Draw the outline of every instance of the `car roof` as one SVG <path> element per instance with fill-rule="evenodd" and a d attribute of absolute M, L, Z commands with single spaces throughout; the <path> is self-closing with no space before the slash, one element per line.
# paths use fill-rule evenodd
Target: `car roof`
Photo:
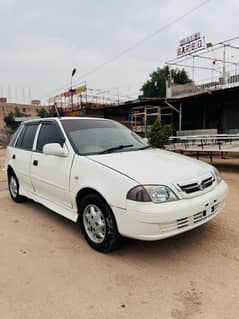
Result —
<path fill-rule="evenodd" d="M 51 121 L 68 120 L 73 120 L 77 119 L 84 120 L 99 120 L 106 121 L 111 119 L 100 118 L 92 117 L 58 117 L 48 117 L 46 118 L 38 118 L 26 120 L 22 122 L 23 124 L 38 123 L 38 122 Z"/>

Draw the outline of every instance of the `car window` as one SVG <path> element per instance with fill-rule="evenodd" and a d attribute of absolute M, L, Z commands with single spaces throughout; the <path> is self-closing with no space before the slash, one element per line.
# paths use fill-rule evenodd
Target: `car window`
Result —
<path fill-rule="evenodd" d="M 32 124 L 24 126 L 24 128 L 21 132 L 16 144 L 16 147 L 21 148 L 27 150 L 32 150 L 34 140 L 36 132 L 38 125 L 36 124 Z"/>
<path fill-rule="evenodd" d="M 26 128 L 24 125 L 23 129 L 22 129 L 20 134 L 18 138 L 16 143 L 16 147 L 19 147 L 17 148 L 21 147 L 22 142 Z"/>
<path fill-rule="evenodd" d="M 40 132 L 38 138 L 36 150 L 39 152 L 42 152 L 44 145 L 45 145 L 49 143 L 57 143 L 61 145 L 63 145 L 64 141 L 64 139 L 60 132 L 59 128 L 53 123 L 43 123 L 41 127 Z"/>
<path fill-rule="evenodd" d="M 25 149 L 26 150 L 32 150 L 34 140 L 36 132 L 38 125 L 34 124 L 35 125 L 27 125 L 25 131 L 22 141 L 21 148 Z"/>
<path fill-rule="evenodd" d="M 22 126 L 23 125 L 19 126 L 18 128 L 12 136 L 10 141 L 9 146 L 14 146 L 17 138 L 19 134 L 20 130 L 21 132 Z"/>
<path fill-rule="evenodd" d="M 99 154 L 107 150 L 114 148 L 119 149 L 118 151 L 122 151 L 125 145 L 124 151 L 129 151 L 141 149 L 149 146 L 143 139 L 127 128 L 119 123 L 110 120 L 74 119 L 62 119 L 61 121 L 67 135 L 74 149 L 78 154 L 82 155 Z"/>

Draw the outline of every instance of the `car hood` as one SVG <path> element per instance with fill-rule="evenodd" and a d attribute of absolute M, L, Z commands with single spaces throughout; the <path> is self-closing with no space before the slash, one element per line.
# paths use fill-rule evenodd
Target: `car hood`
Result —
<path fill-rule="evenodd" d="M 89 156 L 90 159 L 119 172 L 127 176 L 141 184 L 168 184 L 189 180 L 210 174 L 213 170 L 211 166 L 200 161 L 168 151 L 157 149 L 148 149 L 148 150 L 124 152 Z"/>

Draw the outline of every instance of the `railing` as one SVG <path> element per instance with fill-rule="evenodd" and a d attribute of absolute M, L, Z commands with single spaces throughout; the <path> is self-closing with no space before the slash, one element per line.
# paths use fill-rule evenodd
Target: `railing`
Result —
<path fill-rule="evenodd" d="M 171 97 L 181 97 L 191 95 L 195 95 L 206 92 L 214 90 L 223 89 L 225 89 L 239 86 L 239 75 L 235 75 L 228 77 L 227 82 L 223 84 L 223 80 L 221 77 L 219 81 L 214 81 L 206 83 L 197 84 L 193 83 L 181 84 L 173 84 L 171 88 Z"/>

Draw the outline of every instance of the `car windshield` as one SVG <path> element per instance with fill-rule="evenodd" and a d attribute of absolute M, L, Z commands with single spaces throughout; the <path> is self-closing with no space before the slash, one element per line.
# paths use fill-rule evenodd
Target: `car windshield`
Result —
<path fill-rule="evenodd" d="M 77 153 L 81 155 L 103 154 L 104 153 L 121 152 L 144 149 L 150 147 L 145 140 L 124 126 L 116 122 L 111 120 L 89 119 L 62 119 L 61 122 L 66 133 L 72 145 Z"/>

